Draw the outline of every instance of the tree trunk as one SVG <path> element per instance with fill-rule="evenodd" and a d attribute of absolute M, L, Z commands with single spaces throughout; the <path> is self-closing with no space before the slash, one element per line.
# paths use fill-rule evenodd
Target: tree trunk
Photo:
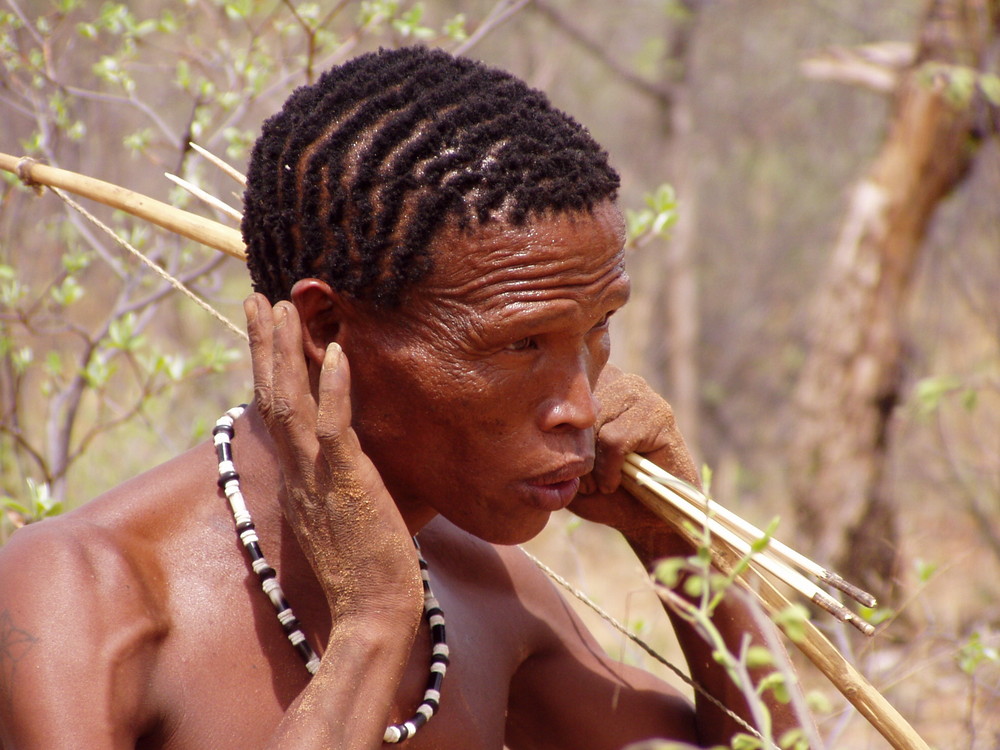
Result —
<path fill-rule="evenodd" d="M 663 67 L 663 86 L 668 87 L 672 96 L 658 100 L 656 114 L 663 137 L 661 149 L 651 157 L 678 193 L 678 219 L 668 238 L 652 243 L 631 259 L 634 293 L 629 318 L 632 330 L 630 369 L 644 374 L 655 389 L 667 396 L 689 447 L 698 459 L 699 449 L 700 382 L 697 355 L 700 324 L 699 290 L 694 252 L 697 220 L 698 182 L 693 119 L 690 74 L 693 49 L 702 2 L 696 0 L 683 0 L 684 18 L 672 18 L 665 33 L 667 47 Z"/>
<path fill-rule="evenodd" d="M 923 20 L 915 63 L 898 78 L 888 135 L 868 174 L 854 187 L 824 282 L 818 293 L 811 343 L 795 394 L 794 432 L 790 451 L 792 492 L 801 534 L 819 560 L 835 563 L 845 573 L 883 597 L 890 592 L 898 555 L 897 504 L 882 478 L 889 441 L 889 420 L 900 397 L 903 368 L 903 313 L 923 238 L 937 204 L 968 174 L 977 135 L 977 96 L 963 97 L 959 76 L 980 68 L 988 45 L 997 39 L 998 0 L 932 0 Z"/>

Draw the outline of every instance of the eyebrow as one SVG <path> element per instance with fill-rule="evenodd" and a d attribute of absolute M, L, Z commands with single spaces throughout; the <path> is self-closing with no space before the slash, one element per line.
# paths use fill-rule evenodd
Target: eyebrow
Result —
<path fill-rule="evenodd" d="M 512 316 L 520 324 L 542 326 L 564 317 L 561 302 L 571 305 L 578 304 L 574 301 L 561 296 L 526 299 L 510 303 L 510 308 L 521 308 L 512 310 Z M 627 274 L 622 274 L 608 284 L 603 291 L 593 298 L 602 302 L 599 306 L 609 312 L 617 311 L 627 303 L 631 295 L 631 285 Z M 577 288 L 587 284 L 562 286 L 560 289 Z M 616 288 L 624 284 L 624 288 Z M 543 304 L 549 302 L 555 304 Z"/>

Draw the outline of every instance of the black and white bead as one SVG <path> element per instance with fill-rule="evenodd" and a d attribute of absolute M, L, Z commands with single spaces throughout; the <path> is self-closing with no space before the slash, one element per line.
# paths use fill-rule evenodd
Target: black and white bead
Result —
<path fill-rule="evenodd" d="M 269 565 L 261 549 L 254 525 L 239 486 L 239 477 L 232 460 L 231 440 L 234 434 L 234 422 L 245 411 L 245 404 L 231 409 L 218 420 L 212 433 L 219 463 L 219 476 L 218 483 L 228 499 L 235 520 L 237 533 L 251 562 L 251 567 L 260 580 L 262 589 L 274 607 L 279 621 L 288 639 L 301 656 L 310 674 L 315 674 L 320 664 L 320 659 L 306 639 L 277 579 L 275 569 Z"/>
<path fill-rule="evenodd" d="M 275 569 L 268 564 L 261 549 L 254 525 L 239 486 L 239 476 L 233 463 L 231 442 L 234 435 L 234 424 L 244 411 L 247 405 L 240 405 L 229 410 L 218 419 L 212 433 L 219 464 L 218 484 L 227 497 L 233 514 L 237 532 L 251 562 L 251 566 L 261 583 L 262 588 L 276 610 L 277 617 L 287 637 L 302 658 L 309 673 L 314 675 L 320 666 L 320 658 L 308 642 L 280 586 Z M 430 587 L 428 566 L 419 551 L 419 544 L 414 536 L 424 593 L 424 614 L 431 631 L 432 645 L 430 671 L 424 696 L 413 717 L 404 723 L 389 725 L 384 734 L 383 741 L 392 744 L 399 743 L 412 736 L 433 717 L 439 706 L 441 686 L 449 663 L 449 652 L 446 640 L 444 614 Z"/>
<path fill-rule="evenodd" d="M 401 742 L 416 733 L 419 728 L 432 718 L 440 703 L 440 690 L 449 662 L 449 651 L 446 641 L 444 614 L 430 587 L 428 565 L 419 552 L 419 543 L 413 538 L 418 550 L 418 557 L 424 593 L 424 614 L 430 628 L 432 643 L 430 671 L 424 696 L 415 713 L 408 721 L 388 726 L 383 737 L 384 742 L 392 744 Z"/>

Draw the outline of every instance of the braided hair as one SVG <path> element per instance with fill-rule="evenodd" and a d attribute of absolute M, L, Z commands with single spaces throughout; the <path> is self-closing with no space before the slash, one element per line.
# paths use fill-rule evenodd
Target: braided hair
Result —
<path fill-rule="evenodd" d="M 386 307 L 398 306 L 403 292 L 431 269 L 430 242 L 449 220 L 465 230 L 495 220 L 522 226 L 532 215 L 591 209 L 596 203 L 616 197 L 619 180 L 604 151 L 578 122 L 553 107 L 544 95 L 508 73 L 439 50 L 411 47 L 364 54 L 324 73 L 315 84 L 295 89 L 280 112 L 266 121 L 250 158 L 242 228 L 253 287 L 274 302 L 289 297 L 292 285 L 300 278 L 317 276 L 348 296 Z"/>

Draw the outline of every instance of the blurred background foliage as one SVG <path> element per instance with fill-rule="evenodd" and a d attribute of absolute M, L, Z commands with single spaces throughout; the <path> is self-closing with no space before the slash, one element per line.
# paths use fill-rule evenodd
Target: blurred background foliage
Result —
<path fill-rule="evenodd" d="M 174 172 L 239 207 L 238 187 L 187 148 L 191 139 L 242 168 L 261 123 L 293 89 L 339 61 L 376 47 L 420 42 L 466 53 L 525 77 L 592 130 L 623 175 L 622 205 L 630 212 L 633 303 L 615 319 L 615 361 L 644 376 L 673 403 L 698 460 L 712 466 L 715 497 L 760 525 L 781 514 L 777 537 L 851 557 L 849 522 L 809 525 L 790 478 L 801 416 L 795 395 L 806 363 L 838 318 L 816 322 L 816 303 L 829 278 L 831 257 L 851 218 L 850 196 L 891 136 L 900 76 L 918 72 L 975 117 L 967 136 L 968 168 L 934 207 L 895 314 L 901 351 L 894 399 L 882 405 L 877 480 L 868 488 L 892 517 L 894 532 L 879 539 L 892 552 L 882 581 L 890 599 L 872 618 L 888 622 L 873 643 L 857 643 L 840 630 L 830 634 L 938 747 L 996 747 L 998 739 L 1000 608 L 1000 167 L 995 125 L 999 90 L 995 2 L 881 0 L 627 0 L 610 4 L 567 0 L 165 1 L 0 0 L 0 149 L 94 176 L 209 215 L 162 176 Z M 166 285 L 51 195 L 39 197 L 5 172 L 0 194 L 0 542 L 17 526 L 70 508 L 203 439 L 217 413 L 251 395 L 244 343 Z M 658 608 L 620 546 L 609 534 L 559 514 L 532 547 L 670 652 Z M 87 206 L 142 251 L 239 324 L 248 279 L 241 263 L 102 207 Z M 915 69 L 914 56 L 936 12 L 946 30 L 985 17 L 981 54 Z M 880 746 L 834 695 L 822 727 L 834 747 Z M 623 658 L 646 663 L 609 633 L 606 646 Z M 857 68 L 875 80 L 843 82 Z"/>

